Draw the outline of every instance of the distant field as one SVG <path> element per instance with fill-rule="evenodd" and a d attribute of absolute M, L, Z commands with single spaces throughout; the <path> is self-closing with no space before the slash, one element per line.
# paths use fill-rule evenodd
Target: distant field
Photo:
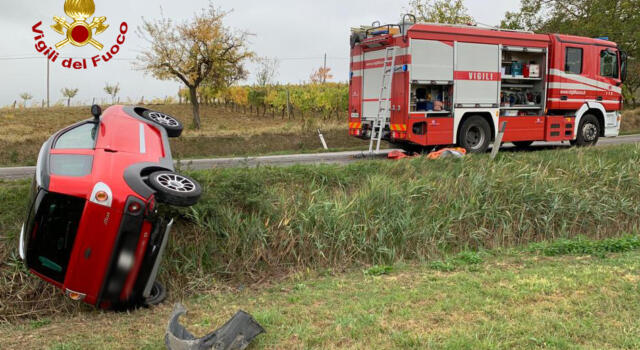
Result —
<path fill-rule="evenodd" d="M 309 118 L 305 121 L 298 119 L 289 120 L 278 115 L 259 116 L 228 111 L 223 108 L 205 105 L 201 105 L 202 128 L 198 132 L 191 128 L 191 105 L 153 105 L 144 107 L 165 112 L 174 116 L 182 121 L 186 127 L 182 137 L 171 140 L 174 158 L 189 158 L 254 155 L 287 152 L 291 153 L 320 150 L 322 146 L 315 130 L 319 127 L 323 132 L 329 147 L 335 149 L 365 148 L 365 142 L 348 136 L 346 121 L 329 120 L 325 121 L 318 118 Z M 73 123 L 90 117 L 89 107 L 56 107 L 49 109 L 34 108 L 22 109 L 0 109 L 0 166 L 34 165 L 41 145 L 53 132 Z"/>
<path fill-rule="evenodd" d="M 364 149 L 368 146 L 364 141 L 348 136 L 346 120 L 324 120 L 319 117 L 308 118 L 304 121 L 297 119 L 290 120 L 277 115 L 256 116 L 255 114 L 232 112 L 223 108 L 205 105 L 201 105 L 202 123 L 202 130 L 196 131 L 191 128 L 191 105 L 168 104 L 170 105 L 151 105 L 146 107 L 172 114 L 183 122 L 187 128 L 181 138 L 171 140 L 173 156 L 181 159 L 195 158 L 260 155 L 276 153 L 298 153 L 316 151 L 321 151 L 321 145 L 316 132 L 317 127 L 322 130 L 331 150 Z M 70 124 L 90 117 L 88 107 L 55 107 L 50 109 L 34 108 L 0 109 L 0 167 L 5 166 L 35 165 L 37 154 L 42 143 L 54 132 Z M 623 116 L 622 133 L 640 133 L 640 109 L 625 111 Z"/>
<path fill-rule="evenodd" d="M 632 110 L 627 110 L 623 112 L 622 119 L 622 124 L 621 133 L 629 134 L 634 133 L 640 133 L 640 108 Z"/>

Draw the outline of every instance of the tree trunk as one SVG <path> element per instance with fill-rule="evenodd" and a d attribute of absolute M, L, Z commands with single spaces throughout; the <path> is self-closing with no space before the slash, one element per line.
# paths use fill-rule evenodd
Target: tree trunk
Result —
<path fill-rule="evenodd" d="M 199 102 L 197 96 L 197 89 L 194 87 L 189 87 L 189 90 L 191 98 L 191 102 L 193 109 L 193 123 L 196 130 L 199 130 L 201 125 L 199 111 Z"/>
<path fill-rule="evenodd" d="M 68 98 L 68 103 L 67 105 L 69 108 L 70 104 L 70 98 Z"/>

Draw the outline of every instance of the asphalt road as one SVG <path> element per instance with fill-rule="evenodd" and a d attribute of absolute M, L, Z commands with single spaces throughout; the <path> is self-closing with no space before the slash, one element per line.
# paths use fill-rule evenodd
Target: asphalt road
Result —
<path fill-rule="evenodd" d="M 279 155 L 271 156 L 249 157 L 219 158 L 209 159 L 183 160 L 175 164 L 182 169 L 197 170 L 216 168 L 243 167 L 255 167 L 263 165 L 276 166 L 288 166 L 298 164 L 343 164 L 359 160 L 370 158 L 366 151 L 350 151 L 348 152 L 340 152 L 305 154 Z M 35 171 L 35 167 L 13 167 L 9 168 L 0 168 L 0 178 L 5 179 L 18 179 L 31 177 Z M 635 135 L 627 135 L 614 138 L 603 138 L 599 140 L 598 146 L 603 146 L 621 144 L 640 143 L 640 134 Z M 529 148 L 533 150 L 540 149 L 553 149 L 569 147 L 569 143 L 564 143 L 556 142 L 552 143 L 544 142 L 536 142 Z M 374 157 L 383 159 L 390 150 L 385 150 L 374 156 Z M 503 148 L 504 151 L 511 151 L 515 149 L 507 143 Z"/>

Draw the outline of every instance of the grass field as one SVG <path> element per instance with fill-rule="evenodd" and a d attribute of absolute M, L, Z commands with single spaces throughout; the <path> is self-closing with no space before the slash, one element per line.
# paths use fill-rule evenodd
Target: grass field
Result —
<path fill-rule="evenodd" d="M 440 264 L 397 264 L 393 266 L 379 266 L 339 273 L 332 270 L 295 274 L 283 281 L 245 288 L 240 287 L 212 290 L 182 300 L 190 312 L 180 320 L 192 333 L 201 336 L 220 326 L 240 308 L 250 312 L 267 331 L 256 339 L 251 349 L 307 349 L 311 348 L 396 349 L 532 349 L 537 348 L 574 349 L 635 349 L 640 347 L 640 304 L 636 301 L 640 286 L 640 239 L 636 236 L 602 242 L 579 240 L 533 245 L 524 250 L 466 252 L 448 259 L 452 267 L 442 271 Z M 0 346 L 9 349 L 162 349 L 166 323 L 173 307 L 170 302 L 157 307 L 126 313 L 99 312 L 87 309 L 71 314 L 0 325 Z"/>
<path fill-rule="evenodd" d="M 177 220 L 160 277 L 178 299 L 222 286 L 260 283 L 309 270 L 332 269 L 336 271 L 375 264 L 426 263 L 457 252 L 522 246 L 539 241 L 584 236 L 597 239 L 639 232 L 640 202 L 640 145 L 624 145 L 611 147 L 523 153 L 501 153 L 496 162 L 490 162 L 487 154 L 431 162 L 423 158 L 398 161 L 373 161 L 354 163 L 347 166 L 296 166 L 287 168 L 223 169 L 191 173 L 203 184 L 205 193 L 200 203 L 190 209 L 169 211 Z M 78 312 L 78 308 L 48 286 L 25 272 L 16 255 L 17 240 L 28 190 L 28 181 L 0 181 L 0 323 Z"/>
<path fill-rule="evenodd" d="M 323 132 L 329 147 L 333 149 L 363 149 L 367 146 L 365 142 L 348 135 L 346 121 L 324 120 L 317 118 L 309 118 L 304 121 L 297 119 L 290 120 L 279 116 L 260 116 L 231 112 L 221 107 L 201 105 L 202 129 L 198 131 L 191 129 L 191 105 L 174 105 L 153 105 L 145 107 L 169 113 L 182 121 L 186 127 L 182 137 L 171 140 L 174 158 L 191 158 L 256 155 L 284 152 L 293 153 L 313 151 L 320 151 L 322 147 L 315 129 L 320 128 Z M 89 107 L 57 107 L 49 109 L 34 108 L 22 109 L 0 109 L 0 122 L 2 126 L 0 133 L 0 166 L 34 165 L 41 145 L 52 133 L 66 126 L 90 117 Z"/>

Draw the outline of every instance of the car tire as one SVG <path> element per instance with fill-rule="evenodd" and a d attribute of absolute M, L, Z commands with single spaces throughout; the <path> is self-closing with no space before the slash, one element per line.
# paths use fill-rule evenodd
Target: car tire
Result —
<path fill-rule="evenodd" d="M 512 143 L 518 148 L 527 148 L 532 145 L 534 141 L 517 141 Z"/>
<path fill-rule="evenodd" d="M 465 121 L 460 129 L 459 140 L 459 145 L 467 150 L 467 152 L 474 153 L 484 153 L 488 148 L 491 141 L 491 129 L 488 122 L 482 117 L 477 115 L 471 117 Z"/>
<path fill-rule="evenodd" d="M 167 297 L 167 293 L 166 289 L 163 284 L 162 284 L 154 280 L 150 293 L 149 297 L 145 298 L 144 303 L 147 306 L 153 306 L 158 305 L 165 301 Z"/>
<path fill-rule="evenodd" d="M 150 110 L 146 110 L 142 113 L 143 117 L 160 125 L 167 131 L 167 135 L 172 138 L 180 136 L 183 130 L 183 126 L 181 122 L 177 119 L 167 114 L 160 112 Z"/>
<path fill-rule="evenodd" d="M 165 203 L 170 205 L 186 207 L 196 204 L 202 193 L 201 187 L 198 182 L 187 176 L 167 171 L 158 171 L 149 175 L 148 181 L 152 188 L 156 190 L 156 198 L 158 202 Z"/>
<path fill-rule="evenodd" d="M 597 144 L 600 135 L 601 129 L 600 124 L 598 120 L 594 115 L 590 114 L 585 114 L 581 119 L 578 129 L 576 137 L 575 143 L 578 147 L 593 146 Z"/>

